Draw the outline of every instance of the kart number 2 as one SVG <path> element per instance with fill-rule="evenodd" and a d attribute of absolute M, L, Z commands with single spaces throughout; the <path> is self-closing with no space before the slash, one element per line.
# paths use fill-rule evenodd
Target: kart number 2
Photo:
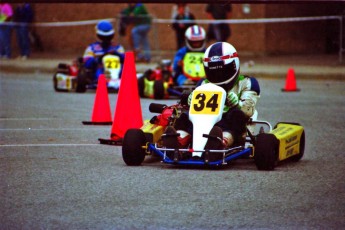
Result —
<path fill-rule="evenodd" d="M 189 111 L 193 114 L 212 114 L 214 115 L 219 113 L 221 95 L 220 97 L 221 92 L 216 92 L 207 91 L 203 92 L 195 92 L 192 99 L 191 104 L 191 111 Z"/>

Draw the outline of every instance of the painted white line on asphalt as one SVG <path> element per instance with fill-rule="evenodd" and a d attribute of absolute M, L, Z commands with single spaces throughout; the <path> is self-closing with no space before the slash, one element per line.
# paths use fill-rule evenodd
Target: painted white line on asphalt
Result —
<path fill-rule="evenodd" d="M 96 146 L 101 144 L 7 144 L 1 145 L 0 143 L 0 148 L 3 147 L 53 147 L 70 146 Z"/>
<path fill-rule="evenodd" d="M 13 120 L 64 120 L 60 118 L 32 118 L 28 117 L 30 118 L 0 118 L 0 121 Z"/>
<path fill-rule="evenodd" d="M 58 129 L 50 128 L 45 128 L 47 129 L 41 128 L 43 129 L 37 128 L 23 128 L 5 129 L 0 129 L 0 131 L 76 131 L 80 130 L 84 131 L 93 130 L 104 130 L 105 127 L 101 128 L 101 127 L 93 128 L 74 128 L 76 129 L 70 128 L 56 128 Z"/>

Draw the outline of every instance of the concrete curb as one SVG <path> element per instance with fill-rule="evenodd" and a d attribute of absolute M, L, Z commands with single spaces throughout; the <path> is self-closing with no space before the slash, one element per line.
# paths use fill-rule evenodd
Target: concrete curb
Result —
<path fill-rule="evenodd" d="M 254 76 L 258 78 L 268 78 L 277 79 L 286 78 L 288 68 L 294 68 L 296 79 L 328 80 L 345 80 L 345 66 L 331 66 L 309 65 L 298 65 L 294 67 L 291 67 L 291 65 L 263 64 L 259 63 L 251 66 L 245 65 L 241 66 L 241 73 L 247 75 Z M 59 63 L 71 63 L 71 61 L 62 59 L 50 60 L 45 59 L 19 60 L 1 60 L 0 64 L 0 68 L 1 72 L 18 73 L 41 73 L 54 74 Z M 146 64 L 142 63 L 136 63 L 136 72 L 143 72 L 150 68 L 153 69 L 157 67 L 157 63 L 150 63 Z"/>

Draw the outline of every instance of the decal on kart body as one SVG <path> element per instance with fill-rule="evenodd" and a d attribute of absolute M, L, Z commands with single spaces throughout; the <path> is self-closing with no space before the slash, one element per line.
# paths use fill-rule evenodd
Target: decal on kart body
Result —
<path fill-rule="evenodd" d="M 303 127 L 299 125 L 284 123 L 280 124 L 278 124 L 276 129 L 272 130 L 272 134 L 274 134 L 279 141 L 279 161 L 285 160 L 286 159 L 294 155 L 297 155 L 300 151 L 300 142 L 303 131 Z"/>
<path fill-rule="evenodd" d="M 121 67 L 120 58 L 118 56 L 112 55 L 105 55 L 103 58 L 104 68 L 107 69 L 120 69 Z"/>
<path fill-rule="evenodd" d="M 210 91 L 198 91 L 192 95 L 191 108 L 190 113 L 195 114 L 200 114 L 217 115 L 219 112 L 221 101 L 221 96 L 222 92 Z"/>
<path fill-rule="evenodd" d="M 204 53 L 200 52 L 187 52 L 183 59 L 183 66 L 182 70 L 184 75 L 194 81 L 200 80 L 201 78 L 205 78 L 205 72 L 203 64 L 203 57 Z"/>
<path fill-rule="evenodd" d="M 106 78 L 108 82 L 108 87 L 119 89 L 120 85 L 120 78 L 121 64 L 119 56 L 115 55 L 107 54 L 102 58 L 102 62 L 104 67 L 104 71 Z"/>
<path fill-rule="evenodd" d="M 220 121 L 222 116 L 225 102 L 226 94 L 225 90 L 223 88 L 211 83 L 207 83 L 198 87 L 193 91 L 189 111 L 189 118 L 193 125 L 193 149 L 198 151 L 199 150 L 203 150 L 208 139 L 203 137 L 204 134 L 209 134 L 214 125 L 219 121 Z M 197 156 L 201 158 L 202 152 L 193 152 L 191 156 Z"/>

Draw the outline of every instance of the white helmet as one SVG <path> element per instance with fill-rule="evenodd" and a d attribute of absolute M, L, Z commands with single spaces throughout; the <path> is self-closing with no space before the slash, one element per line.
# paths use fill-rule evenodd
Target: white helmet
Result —
<path fill-rule="evenodd" d="M 202 51 L 205 49 L 206 41 L 206 33 L 204 29 L 200 26 L 196 25 L 192 26 L 191 26 L 186 30 L 185 35 L 185 41 L 188 48 L 192 51 Z"/>
<path fill-rule="evenodd" d="M 237 52 L 235 48 L 230 44 L 226 42 L 217 42 L 208 47 L 205 52 L 203 61 L 206 77 L 210 82 L 223 87 L 226 91 L 232 88 L 238 79 L 239 73 L 240 64 Z"/>

